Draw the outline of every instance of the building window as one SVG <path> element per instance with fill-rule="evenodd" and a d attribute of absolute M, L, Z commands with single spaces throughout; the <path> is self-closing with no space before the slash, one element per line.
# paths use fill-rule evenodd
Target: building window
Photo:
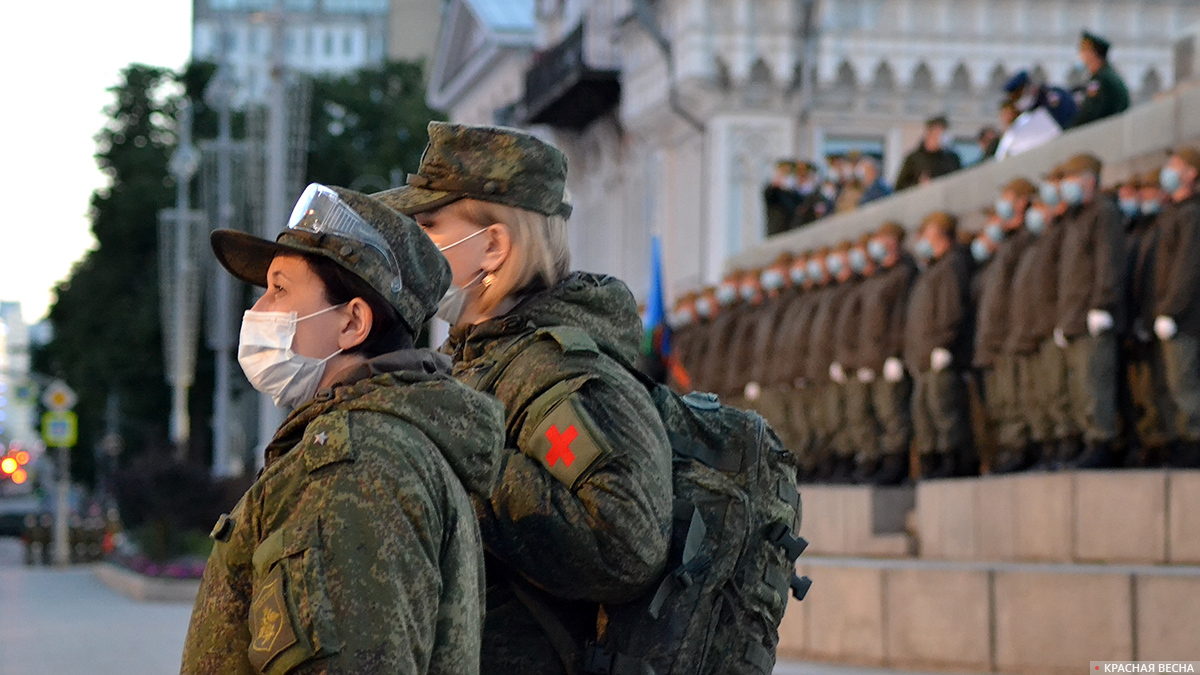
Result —
<path fill-rule="evenodd" d="M 353 36 L 351 32 L 347 31 L 343 36 L 343 56 L 350 57 L 353 53 Z"/>
<path fill-rule="evenodd" d="M 324 55 L 327 57 L 331 57 L 333 53 L 334 47 L 334 38 L 332 33 L 326 33 L 324 41 Z"/>

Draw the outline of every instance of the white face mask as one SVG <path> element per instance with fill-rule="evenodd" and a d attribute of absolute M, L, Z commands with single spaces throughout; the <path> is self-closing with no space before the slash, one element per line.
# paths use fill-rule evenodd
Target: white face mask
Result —
<path fill-rule="evenodd" d="M 453 326 L 457 324 L 466 306 L 467 295 L 466 291 L 482 278 L 487 273 L 481 270 L 478 275 L 462 287 L 451 284 L 440 301 L 435 316 Z M 439 248 L 439 251 L 444 253 L 448 250 L 470 239 L 486 232 L 488 228 L 483 228 L 452 243 Z"/>
<path fill-rule="evenodd" d="M 485 276 L 486 272 L 481 270 L 473 279 L 463 286 L 459 287 L 452 284 L 439 302 L 435 316 L 453 326 L 456 326 L 464 311 L 468 297 L 467 291 Z"/>
<path fill-rule="evenodd" d="M 339 349 L 323 359 L 300 356 L 291 350 L 298 322 L 337 309 L 341 304 L 298 318 L 295 312 L 269 312 L 248 310 L 244 313 L 238 348 L 238 361 L 251 384 L 256 390 L 271 396 L 276 405 L 282 407 L 295 407 L 311 398 L 315 394 L 328 361 L 343 351 Z"/>

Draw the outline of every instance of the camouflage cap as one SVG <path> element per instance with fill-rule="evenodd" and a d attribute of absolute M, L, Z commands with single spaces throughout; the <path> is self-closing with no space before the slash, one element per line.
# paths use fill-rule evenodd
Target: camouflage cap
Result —
<path fill-rule="evenodd" d="M 435 312 L 451 281 L 451 272 L 445 257 L 411 217 L 398 213 L 372 197 L 345 188 L 331 187 L 339 198 L 385 239 L 399 266 L 400 283 L 396 283 L 389 264 L 379 252 L 370 245 L 331 233 L 318 234 L 298 229 L 288 229 L 278 235 L 274 242 L 233 230 L 216 230 L 211 235 L 211 245 L 218 262 L 239 280 L 260 287 L 267 286 L 267 272 L 274 257 L 280 253 L 291 252 L 326 257 L 361 278 L 395 309 L 414 336 L 420 332 L 424 324 Z"/>
<path fill-rule="evenodd" d="M 464 125 L 430 121 L 428 128 L 430 140 L 424 152 L 418 172 L 408 176 L 408 185 L 372 195 L 390 207 L 409 216 L 429 211 L 463 198 L 470 198 L 502 204 L 547 215 L 570 216 L 571 206 L 564 201 L 568 159 L 557 148 L 523 131 L 504 127 Z"/>

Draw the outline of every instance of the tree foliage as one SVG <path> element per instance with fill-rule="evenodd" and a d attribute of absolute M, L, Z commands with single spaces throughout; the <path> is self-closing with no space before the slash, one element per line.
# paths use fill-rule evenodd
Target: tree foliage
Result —
<path fill-rule="evenodd" d="M 175 140 L 171 122 L 175 104 L 165 92 L 175 77 L 169 70 L 134 63 L 123 71 L 121 83 L 110 89 L 115 101 L 105 109 L 110 120 L 97 136 L 97 162 L 112 184 L 92 194 L 90 214 L 97 246 L 75 265 L 68 279 L 59 285 L 48 317 L 54 329 L 52 342 L 34 352 L 34 369 L 62 378 L 78 392 L 79 439 L 73 459 L 76 475 L 90 477 L 92 449 L 103 434 L 105 405 L 111 393 L 119 396 L 125 446 L 136 453 L 151 445 L 163 445 L 170 398 L 164 379 L 158 296 L 157 245 L 157 212 L 173 202 L 173 192 L 166 166 Z"/>
<path fill-rule="evenodd" d="M 388 188 L 392 172 L 415 172 L 428 139 L 426 128 L 428 121 L 443 118 L 426 106 L 423 62 L 390 62 L 381 67 L 361 69 L 349 75 L 314 79 L 313 86 L 307 177 L 309 181 L 355 188 L 368 193 Z"/>

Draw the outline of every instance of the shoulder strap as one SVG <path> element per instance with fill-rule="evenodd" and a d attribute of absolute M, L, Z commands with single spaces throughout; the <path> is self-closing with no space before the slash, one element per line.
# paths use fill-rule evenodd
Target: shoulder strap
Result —
<path fill-rule="evenodd" d="M 478 391 L 490 393 L 505 371 L 526 347 L 540 339 L 551 338 L 557 343 L 564 354 L 592 353 L 597 354 L 601 352 L 593 339 L 582 329 L 566 326 L 539 328 L 531 334 L 518 336 L 501 347 L 492 367 L 487 373 L 479 377 L 468 380 L 468 384 Z"/>

